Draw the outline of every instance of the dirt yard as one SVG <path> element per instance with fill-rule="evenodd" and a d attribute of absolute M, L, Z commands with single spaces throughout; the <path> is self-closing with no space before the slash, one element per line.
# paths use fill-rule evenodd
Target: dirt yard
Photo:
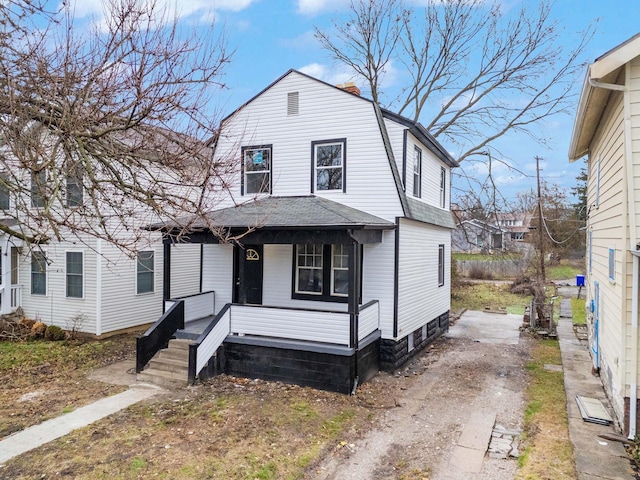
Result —
<path fill-rule="evenodd" d="M 288 385 L 221 376 L 206 384 L 170 392 L 135 406 L 9 461 L 0 470 L 1 479 L 62 478 L 135 478 L 304 479 L 324 480 L 337 479 L 448 479 L 449 458 L 463 429 L 480 407 L 489 406 L 497 412 L 496 422 L 508 429 L 521 428 L 524 404 L 522 396 L 527 380 L 525 369 L 531 340 L 523 336 L 517 346 L 477 342 L 472 339 L 444 337 L 420 354 L 404 369 L 394 375 L 383 373 L 359 388 L 356 395 L 348 396 Z M 23 418 L 33 411 L 31 404 L 49 396 L 46 392 L 29 399 L 29 389 L 24 384 L 12 397 L 4 390 L 0 421 L 6 422 L 13 415 Z M 512 480 L 517 464 L 515 459 L 498 460 L 486 458 L 477 479 Z M 89 387 L 93 394 L 98 392 L 94 383 L 74 375 L 61 393 L 69 399 L 82 398 L 79 392 Z M 65 402 L 58 401 L 50 405 L 52 412 L 35 414 L 37 419 L 58 414 Z M 35 393 L 47 388 L 45 382 L 31 387 Z"/>

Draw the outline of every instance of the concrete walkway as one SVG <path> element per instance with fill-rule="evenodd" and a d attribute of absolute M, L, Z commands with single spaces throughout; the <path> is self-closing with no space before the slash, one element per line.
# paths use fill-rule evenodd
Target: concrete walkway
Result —
<path fill-rule="evenodd" d="M 611 434 L 618 433 L 613 426 L 605 426 L 584 421 L 580 413 L 576 400 L 576 394 L 600 400 L 612 416 L 612 408 L 605 394 L 600 378 L 591 374 L 592 366 L 587 344 L 576 337 L 573 327 L 570 299 L 566 298 L 561 301 L 560 317 L 557 331 L 561 350 L 568 410 L 570 439 L 573 444 L 578 480 L 608 479 L 613 480 L 631 480 L 635 478 L 622 443 L 602 439 L 598 435 L 606 433 Z"/>
<path fill-rule="evenodd" d="M 138 402 L 151 397 L 163 391 L 161 388 L 145 384 L 139 384 L 119 394 L 104 398 L 68 413 L 23 430 L 7 437 L 0 441 L 0 465 L 14 457 L 36 448 L 44 444 L 68 434 L 74 430 L 88 425 Z"/>

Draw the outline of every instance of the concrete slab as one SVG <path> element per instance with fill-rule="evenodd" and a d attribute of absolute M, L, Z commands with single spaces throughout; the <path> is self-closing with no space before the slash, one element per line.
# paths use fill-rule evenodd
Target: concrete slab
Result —
<path fill-rule="evenodd" d="M 485 453 L 486 452 L 457 445 L 454 448 L 449 461 L 450 470 L 449 474 L 458 473 L 479 473 L 482 469 Z"/>
<path fill-rule="evenodd" d="M 160 388 L 148 385 L 141 385 L 118 394 L 107 397 L 56 418 L 44 422 L 16 433 L 0 441 L 0 464 L 16 456 L 36 448 L 42 445 L 65 435 L 76 429 L 83 427 L 136 403 L 162 392 Z"/>
<path fill-rule="evenodd" d="M 488 448 L 496 418 L 495 412 L 477 412 L 465 426 L 457 444 L 462 447 L 480 450 L 484 453 Z"/>
<path fill-rule="evenodd" d="M 518 345 L 520 332 L 519 329 L 522 323 L 522 315 L 504 314 L 491 313 L 478 311 L 466 311 L 450 328 L 446 336 L 450 338 L 464 338 L 486 343 Z"/>
<path fill-rule="evenodd" d="M 571 317 L 560 317 L 558 327 L 558 334 L 563 364 L 570 439 L 573 445 L 577 471 L 579 480 L 605 479 L 614 480 L 630 480 L 635 478 L 625 451 L 621 443 L 602 440 L 598 435 L 605 433 L 619 433 L 614 427 L 585 422 L 581 415 L 575 399 L 576 395 L 580 395 L 600 399 L 611 415 L 610 405 L 599 378 L 591 375 L 592 364 L 587 346 L 581 343 L 574 334 Z M 562 302 L 570 302 L 570 299 L 563 299 Z"/>

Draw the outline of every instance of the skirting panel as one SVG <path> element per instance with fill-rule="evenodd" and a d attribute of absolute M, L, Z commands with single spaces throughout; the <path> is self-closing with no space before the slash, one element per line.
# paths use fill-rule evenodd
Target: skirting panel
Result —
<path fill-rule="evenodd" d="M 449 327 L 449 312 L 447 311 L 429 322 L 424 326 L 419 328 L 412 332 L 407 336 L 396 341 L 394 340 L 382 339 L 380 347 L 380 369 L 387 371 L 393 371 L 397 369 L 447 331 Z M 413 336 L 413 349 L 409 352 L 409 336 Z"/>
<path fill-rule="evenodd" d="M 379 340 L 371 343 L 353 355 L 337 355 L 299 350 L 228 342 L 224 344 L 224 373 L 241 377 L 256 378 L 272 381 L 279 381 L 348 394 L 352 393 L 357 377 L 360 384 L 379 372 Z"/>

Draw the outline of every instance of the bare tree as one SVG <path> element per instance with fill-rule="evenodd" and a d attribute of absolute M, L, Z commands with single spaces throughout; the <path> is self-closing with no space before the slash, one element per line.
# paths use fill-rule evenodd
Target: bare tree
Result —
<path fill-rule="evenodd" d="M 65 237 L 70 232 L 108 240 L 125 249 L 131 249 L 142 234 L 139 226 L 161 220 L 176 220 L 205 212 L 226 187 L 225 177 L 232 169 L 231 162 L 212 160 L 211 150 L 205 142 L 219 134 L 214 102 L 216 93 L 223 87 L 222 72 L 230 57 L 224 37 L 212 28 L 186 32 L 185 27 L 153 1 L 113 0 L 104 1 L 105 19 L 89 28 L 79 28 L 68 4 L 53 12 L 35 0 L 10 0 L 0 5 L 0 212 L 0 230 L 34 244 Z"/>
<path fill-rule="evenodd" d="M 372 99 L 380 104 L 385 96 L 381 85 L 385 72 L 393 68 L 399 71 L 399 76 L 408 80 L 399 97 L 386 105 L 415 120 L 420 120 L 436 138 L 457 146 L 459 161 L 480 153 L 508 132 L 524 132 L 544 144 L 545 138 L 532 128 L 542 120 L 563 112 L 571 104 L 575 74 L 583 68 L 580 58 L 592 33 L 591 29 L 580 36 L 576 49 L 568 50 L 561 40 L 562 30 L 551 17 L 551 0 L 525 4 L 518 10 L 508 10 L 504 2 L 480 0 L 429 1 L 424 9 L 409 9 L 402 0 L 352 0 L 350 18 L 345 21 L 334 21 L 334 32 L 326 32 L 316 28 L 316 37 L 333 58 L 343 63 L 369 84 Z"/>

